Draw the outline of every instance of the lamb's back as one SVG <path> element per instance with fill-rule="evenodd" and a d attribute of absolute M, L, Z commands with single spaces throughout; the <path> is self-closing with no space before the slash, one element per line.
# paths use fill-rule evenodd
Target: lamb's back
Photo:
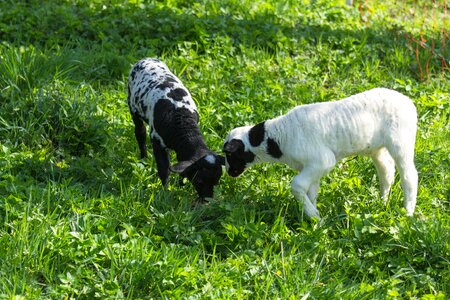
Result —
<path fill-rule="evenodd" d="M 171 102 L 174 108 L 187 108 L 193 115 L 197 115 L 197 108 L 188 90 L 183 84 L 179 78 L 172 73 L 165 63 L 153 58 L 146 58 L 136 63 L 133 67 L 129 75 L 128 88 L 129 97 L 128 101 L 130 108 L 133 112 L 137 112 L 151 125 L 153 124 L 155 105 L 162 100 Z"/>
<path fill-rule="evenodd" d="M 285 115 L 273 120 L 279 130 L 285 131 L 285 141 L 293 147 L 298 147 L 302 148 L 302 144 L 315 144 L 328 147 L 339 157 L 357 153 L 370 152 L 384 145 L 386 137 L 399 128 L 405 126 L 414 127 L 417 120 L 415 106 L 409 98 L 395 91 L 383 88 L 376 88 L 341 100 L 297 106 Z"/>

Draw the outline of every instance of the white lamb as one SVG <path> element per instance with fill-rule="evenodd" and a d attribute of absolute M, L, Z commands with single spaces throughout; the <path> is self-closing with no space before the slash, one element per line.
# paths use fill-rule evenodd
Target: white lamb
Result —
<path fill-rule="evenodd" d="M 401 185 L 404 192 L 404 205 L 407 215 L 413 215 L 416 203 L 418 177 L 414 162 L 414 150 L 417 127 L 417 115 L 415 106 L 409 98 L 395 91 L 383 88 L 377 88 L 337 101 L 297 106 L 285 115 L 255 125 L 236 128 L 231 131 L 224 143 L 227 172 L 234 177 L 239 176 L 247 167 L 255 163 L 267 161 L 282 162 L 299 171 L 292 181 L 292 192 L 298 200 L 303 201 L 304 211 L 308 217 L 320 218 L 316 203 L 320 179 L 335 166 L 338 161 L 345 157 L 357 154 L 368 155 L 373 159 L 380 181 L 381 198 L 386 199 L 394 179 L 396 165 L 400 175 Z"/>

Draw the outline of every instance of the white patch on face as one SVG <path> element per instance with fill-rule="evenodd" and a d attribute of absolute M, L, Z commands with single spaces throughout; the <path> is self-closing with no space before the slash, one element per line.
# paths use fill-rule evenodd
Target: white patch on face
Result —
<path fill-rule="evenodd" d="M 213 164 L 215 164 L 216 160 L 215 156 L 211 154 L 210 154 L 206 156 L 205 159 L 208 163 Z"/>

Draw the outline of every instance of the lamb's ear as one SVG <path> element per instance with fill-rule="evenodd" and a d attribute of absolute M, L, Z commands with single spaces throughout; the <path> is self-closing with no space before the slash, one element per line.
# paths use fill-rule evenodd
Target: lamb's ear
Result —
<path fill-rule="evenodd" d="M 233 139 L 230 141 L 225 143 L 224 145 L 224 149 L 223 149 L 226 154 L 230 154 L 235 152 L 239 150 L 241 147 L 243 150 L 244 145 L 242 141 L 241 140 Z"/>
<path fill-rule="evenodd" d="M 191 161 L 182 161 L 180 162 L 179 162 L 174 165 L 169 167 L 169 169 L 171 172 L 178 173 L 182 173 L 194 163 Z"/>

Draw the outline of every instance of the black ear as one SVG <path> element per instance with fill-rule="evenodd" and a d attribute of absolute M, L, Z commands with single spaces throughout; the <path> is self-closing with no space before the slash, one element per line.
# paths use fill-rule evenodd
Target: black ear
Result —
<path fill-rule="evenodd" d="M 182 173 L 188 168 L 191 166 L 192 166 L 193 162 L 191 161 L 183 161 L 179 162 L 174 165 L 169 167 L 170 171 L 176 173 Z"/>
<path fill-rule="evenodd" d="M 243 150 L 244 146 L 243 142 L 241 140 L 233 139 L 230 141 L 225 143 L 224 145 L 224 149 L 223 149 L 226 154 L 230 154 L 235 152 L 241 149 Z"/>

